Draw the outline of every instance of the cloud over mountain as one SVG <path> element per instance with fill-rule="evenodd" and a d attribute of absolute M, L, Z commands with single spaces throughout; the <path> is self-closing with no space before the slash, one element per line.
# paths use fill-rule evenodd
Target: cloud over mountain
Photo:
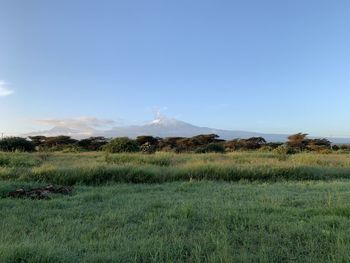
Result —
<path fill-rule="evenodd" d="M 196 126 L 186 122 L 172 118 L 169 118 L 159 113 L 154 120 L 144 125 L 117 126 L 117 121 L 106 119 L 101 119 L 93 117 L 84 117 L 65 119 L 51 119 L 37 120 L 37 122 L 44 125 L 53 127 L 48 130 L 33 132 L 29 134 L 25 134 L 25 136 L 32 136 L 39 135 L 50 136 L 67 135 L 72 137 L 78 139 L 94 136 L 104 136 L 108 138 L 126 136 L 132 138 L 142 135 L 149 135 L 161 137 L 189 137 L 201 134 L 217 134 L 221 139 L 229 140 L 239 138 L 262 137 L 271 142 L 281 142 L 286 141 L 288 135 L 284 134 L 274 134 L 262 133 L 238 130 L 226 130 Z M 327 138 L 334 143 L 350 143 L 350 138 Z"/>
<path fill-rule="evenodd" d="M 35 122 L 41 125 L 46 126 L 51 126 L 52 128 L 48 130 L 44 130 L 27 134 L 26 135 L 30 136 L 41 135 L 48 136 L 67 135 L 71 136 L 75 138 L 82 138 L 96 135 L 104 132 L 104 130 L 109 129 L 113 126 L 117 124 L 117 122 L 113 120 L 107 119 L 100 119 L 95 117 L 83 116 L 84 117 L 61 119 L 44 119 L 36 120 Z"/>

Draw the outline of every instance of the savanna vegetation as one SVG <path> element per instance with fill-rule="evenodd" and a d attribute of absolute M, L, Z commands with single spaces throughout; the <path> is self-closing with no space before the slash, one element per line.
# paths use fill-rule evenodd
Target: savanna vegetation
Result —
<path fill-rule="evenodd" d="M 155 153 L 156 151 L 180 153 L 202 153 L 215 152 L 220 153 L 236 151 L 247 151 L 251 150 L 270 151 L 274 151 L 287 154 L 298 153 L 306 151 L 311 152 L 328 153 L 341 150 L 350 151 L 350 145 L 332 145 L 330 141 L 324 138 L 309 139 L 305 133 L 299 133 L 289 136 L 287 141 L 283 143 L 267 142 L 263 137 L 254 137 L 246 139 L 236 139 L 227 141 L 220 139 L 218 135 L 214 134 L 198 135 L 190 138 L 180 137 L 172 137 L 162 138 L 150 136 L 139 136 L 135 139 L 131 139 L 127 137 L 110 138 L 98 137 L 92 137 L 80 140 L 73 139 L 68 136 L 57 136 L 53 137 L 37 136 L 32 136 L 28 138 L 12 137 L 4 138 L 0 140 L 0 151 L 11 152 L 19 151 L 20 152 L 30 152 L 34 151 L 43 152 L 54 152 L 58 151 L 71 152 L 104 151 L 111 153 L 142 152 L 140 153 Z"/>
<path fill-rule="evenodd" d="M 77 141 L 67 136 L 50 137 L 38 136 L 29 139 L 17 138 L 3 138 L 0 142 L 0 262 L 350 262 L 350 148 L 346 145 L 332 145 L 327 139 L 309 139 L 306 134 L 300 133 L 289 137 L 286 143 L 268 143 L 262 138 L 239 139 L 228 141 L 221 140 L 215 135 L 201 135 L 190 138 L 157 138 L 150 136 L 141 136 L 135 139 L 125 138 L 107 139 L 100 136 Z M 43 199 L 10 197 L 9 192 L 51 185 L 72 186 L 74 190 L 67 195 L 53 194 Z"/>

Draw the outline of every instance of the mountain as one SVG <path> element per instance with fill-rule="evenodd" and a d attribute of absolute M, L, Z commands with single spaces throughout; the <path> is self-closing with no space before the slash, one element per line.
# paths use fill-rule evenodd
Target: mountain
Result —
<path fill-rule="evenodd" d="M 126 136 L 132 138 L 142 135 L 149 135 L 161 137 L 189 137 L 201 134 L 217 134 L 222 139 L 229 140 L 237 138 L 264 137 L 268 142 L 285 142 L 288 136 L 287 134 L 273 134 L 236 130 L 227 130 L 196 126 L 186 122 L 162 116 L 157 116 L 157 118 L 150 123 L 143 125 L 135 125 L 114 127 L 108 130 L 84 129 L 85 130 L 73 129 L 69 127 L 57 126 L 49 130 L 30 133 L 24 136 L 32 136 L 39 135 L 50 136 L 67 135 L 77 139 L 80 139 L 92 136 L 103 136 L 109 138 Z M 327 138 L 334 143 L 350 143 L 350 138 Z"/>
<path fill-rule="evenodd" d="M 149 135 L 161 137 L 171 137 L 175 136 L 182 137 L 189 137 L 201 134 L 211 134 L 213 133 L 219 135 L 223 139 L 227 140 L 237 138 L 245 138 L 262 136 L 269 141 L 285 141 L 288 135 L 274 134 L 268 134 L 244 131 L 237 131 L 216 129 L 205 127 L 201 127 L 190 124 L 179 120 L 166 118 L 162 117 L 155 120 L 148 124 L 144 125 L 137 125 L 122 127 L 115 127 L 108 131 L 106 131 L 104 135 L 107 137 L 112 137 L 127 136 L 133 138 L 142 135 Z"/>

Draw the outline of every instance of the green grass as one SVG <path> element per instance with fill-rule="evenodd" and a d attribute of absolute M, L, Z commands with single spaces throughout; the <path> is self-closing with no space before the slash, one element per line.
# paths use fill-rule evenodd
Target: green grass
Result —
<path fill-rule="evenodd" d="M 350 155 L 333 153 L 327 155 L 308 153 L 287 156 L 268 152 L 237 152 L 226 154 L 184 154 L 158 153 L 154 155 L 131 154 L 77 153 L 0 153 L 0 262 L 166 262 L 350 262 Z M 29 188 L 48 184 L 74 185 L 74 191 L 70 196 L 55 195 L 48 200 L 12 199 L 6 197 L 7 193 L 18 188 Z"/>
<path fill-rule="evenodd" d="M 350 180 L 328 182 L 314 181 L 267 183 L 253 183 L 243 182 L 237 183 L 204 181 L 178 182 L 151 185 L 117 184 L 96 187 L 88 186 L 77 186 L 72 196 L 56 196 L 50 200 L 19 200 L 4 198 L 0 199 L 0 262 L 174 262 L 350 262 Z M 19 186 L 33 186 L 38 184 L 25 184 L 11 181 L 1 183 L 0 196 L 4 196 L 6 192 Z"/>
<path fill-rule="evenodd" d="M 206 180 L 238 181 L 242 180 L 259 181 L 298 180 L 329 180 L 350 178 L 350 154 L 332 154 L 324 155 L 320 154 L 306 153 L 287 156 L 272 153 L 254 152 L 239 152 L 227 154 L 182 154 L 158 153 L 154 155 L 132 154 L 122 154 L 106 155 L 102 153 L 84 153 L 70 154 L 66 153 L 38 154 L 0 154 L 0 179 L 7 180 L 32 181 L 73 185 L 77 184 L 98 185 L 110 182 L 129 183 L 160 183 L 178 181 L 187 181 L 191 179 Z"/>

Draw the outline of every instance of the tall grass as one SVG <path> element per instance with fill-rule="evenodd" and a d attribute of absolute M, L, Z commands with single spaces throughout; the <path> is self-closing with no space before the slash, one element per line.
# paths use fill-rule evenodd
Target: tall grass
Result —
<path fill-rule="evenodd" d="M 206 180 L 239 181 L 239 180 L 262 181 L 291 180 L 324 180 L 344 178 L 350 178 L 350 155 L 342 154 L 331 154 L 327 155 L 307 153 L 293 155 L 282 158 L 279 154 L 256 152 L 237 152 L 228 154 L 184 154 L 158 153 L 154 155 L 132 154 L 115 154 L 106 156 L 102 153 L 88 153 L 70 154 L 59 153 L 53 154 L 46 158 L 42 158 L 37 154 L 0 154 L 0 179 L 32 181 L 66 184 L 79 184 L 96 185 L 109 182 L 142 183 L 159 183 L 175 181 L 187 181 L 191 179 Z"/>

